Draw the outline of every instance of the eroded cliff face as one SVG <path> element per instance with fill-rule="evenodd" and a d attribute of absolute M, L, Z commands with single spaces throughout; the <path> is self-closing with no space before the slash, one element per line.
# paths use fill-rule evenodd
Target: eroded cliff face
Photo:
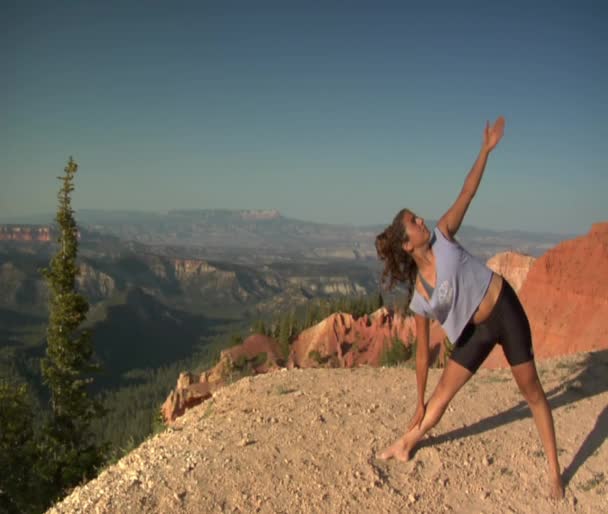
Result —
<path fill-rule="evenodd" d="M 539 258 L 531 268 L 519 294 L 530 321 L 536 358 L 542 358 L 608 348 L 608 222 L 593 224 L 588 234 L 559 244 Z M 495 349 L 486 362 L 487 367 L 507 366 L 501 351 Z"/>
<path fill-rule="evenodd" d="M 319 367 L 319 365 L 337 367 L 353 367 L 363 365 L 379 366 L 383 352 L 392 342 L 409 345 L 416 336 L 416 329 L 413 317 L 406 317 L 390 311 L 384 307 L 370 315 L 357 318 L 345 313 L 334 313 L 319 323 L 300 333 L 292 344 L 292 348 L 287 367 Z M 445 334 L 438 323 L 431 323 L 430 340 L 432 351 L 438 349 L 445 338 Z"/>
<path fill-rule="evenodd" d="M 40 242 L 50 242 L 52 239 L 52 233 L 49 227 L 45 226 L 23 225 L 0 225 L 0 241 Z"/>
<path fill-rule="evenodd" d="M 109 298 L 114 292 L 116 288 L 115 280 L 107 274 L 100 271 L 85 263 L 81 263 L 79 267 L 79 272 L 76 278 L 77 285 L 80 292 L 90 301 L 94 302 Z"/>
<path fill-rule="evenodd" d="M 175 277 L 179 280 L 187 280 L 211 273 L 216 273 L 220 270 L 203 260 L 183 259 L 173 259 Z"/>
<path fill-rule="evenodd" d="M 203 290 L 212 288 L 228 292 L 241 301 L 266 298 L 259 306 L 264 309 L 288 308 L 290 303 L 295 304 L 305 303 L 309 298 L 327 295 L 360 295 L 369 293 L 367 285 L 344 275 L 334 274 L 302 275 L 284 275 L 265 267 L 253 273 L 246 269 L 223 269 L 201 259 L 171 259 L 171 269 L 159 264 L 154 268 L 157 275 L 166 278 L 171 275 L 184 287 L 195 287 Z"/>
<path fill-rule="evenodd" d="M 221 352 L 218 364 L 212 368 L 199 374 L 184 372 L 180 374 L 176 387 L 169 395 L 161 407 L 161 412 L 166 422 L 170 423 L 185 413 L 186 410 L 195 406 L 210 398 L 213 392 L 226 385 L 231 379 L 231 375 L 248 366 L 255 373 L 265 373 L 272 369 L 278 369 L 281 351 L 279 345 L 274 339 L 263 335 L 256 334 L 249 337 L 242 343 Z"/>

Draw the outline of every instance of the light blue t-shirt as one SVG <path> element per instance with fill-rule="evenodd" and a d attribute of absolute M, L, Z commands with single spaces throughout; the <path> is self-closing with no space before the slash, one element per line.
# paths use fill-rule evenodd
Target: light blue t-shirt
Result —
<path fill-rule="evenodd" d="M 417 314 L 438 320 L 442 326 L 451 342 L 455 343 L 481 303 L 488 289 L 492 276 L 492 272 L 485 263 L 472 255 L 457 242 L 448 240 L 438 227 L 434 227 L 435 241 L 432 246 L 436 264 L 436 285 L 429 302 L 415 289 L 410 305 L 410 309 Z"/>

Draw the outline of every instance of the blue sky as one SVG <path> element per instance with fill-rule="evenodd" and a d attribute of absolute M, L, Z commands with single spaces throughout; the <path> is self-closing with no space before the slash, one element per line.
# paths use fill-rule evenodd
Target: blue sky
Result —
<path fill-rule="evenodd" d="M 183 208 L 277 208 L 286 216 L 315 221 L 364 225 L 388 222 L 403 205 L 428 218 L 438 218 L 455 198 L 478 152 L 485 120 L 505 115 L 507 123 L 504 140 L 491 156 L 484 179 L 464 223 L 481 227 L 584 234 L 593 222 L 607 219 L 608 168 L 605 147 L 608 134 L 607 9 L 602 2 L 425 2 L 294 2 L 181 2 L 127 1 L 32 2 L 24 0 L 3 5 L 0 20 L 0 113 L 0 221 L 31 213 L 52 212 L 56 204 L 57 179 L 70 154 L 80 163 L 73 203 L 75 208 L 128 209 L 159 211 Z"/>

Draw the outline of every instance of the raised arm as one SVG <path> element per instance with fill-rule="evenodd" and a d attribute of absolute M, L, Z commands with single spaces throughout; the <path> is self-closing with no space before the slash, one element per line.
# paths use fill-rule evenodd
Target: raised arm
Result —
<path fill-rule="evenodd" d="M 501 115 L 491 127 L 487 121 L 485 128 L 482 147 L 478 156 L 472 168 L 466 178 L 462 189 L 457 199 L 447 212 L 442 216 L 438 223 L 438 227 L 446 237 L 452 239 L 458 230 L 471 201 L 477 190 L 482 177 L 489 154 L 499 142 L 503 135 L 505 122 L 504 118 Z"/>

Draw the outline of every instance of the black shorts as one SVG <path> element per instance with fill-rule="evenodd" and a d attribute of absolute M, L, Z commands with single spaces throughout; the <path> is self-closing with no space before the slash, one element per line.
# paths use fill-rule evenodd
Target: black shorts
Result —
<path fill-rule="evenodd" d="M 459 363 L 474 374 L 498 342 L 501 346 L 510 367 L 533 360 L 533 351 L 530 325 L 524 310 L 515 292 L 507 281 L 503 278 L 503 284 L 498 299 L 487 320 L 477 325 L 469 322 L 456 342 L 450 358 Z"/>

